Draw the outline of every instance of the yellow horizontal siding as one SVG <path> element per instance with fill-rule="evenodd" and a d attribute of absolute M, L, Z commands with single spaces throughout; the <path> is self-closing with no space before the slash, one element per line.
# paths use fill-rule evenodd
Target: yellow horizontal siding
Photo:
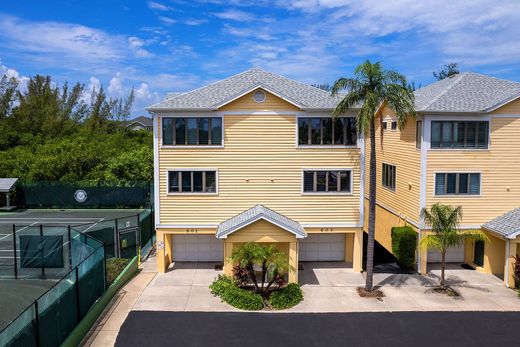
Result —
<path fill-rule="evenodd" d="M 418 222 L 419 216 L 420 182 L 420 149 L 417 149 L 415 140 L 416 132 L 416 120 L 410 117 L 405 129 L 392 131 L 389 123 L 386 131 L 381 132 L 381 126 L 379 116 L 376 120 L 376 158 L 377 162 L 376 167 L 376 186 L 377 202 L 395 211 L 404 217 Z M 396 187 L 395 191 L 390 190 L 382 186 L 382 163 L 385 163 L 396 166 Z M 366 143 L 366 177 L 367 179 L 365 197 L 369 196 L 370 141 L 367 136 Z M 384 107 L 381 113 L 383 118 L 394 115 L 394 113 L 389 107 Z"/>
<path fill-rule="evenodd" d="M 520 144 L 518 137 L 520 133 L 520 118 L 491 118 L 491 134 L 489 150 L 432 150 L 428 151 L 427 184 L 427 207 L 436 202 L 463 207 L 463 219 L 462 224 L 469 225 L 479 225 L 492 219 L 508 211 L 520 206 L 520 162 L 519 158 Z M 451 197 L 442 197 L 434 196 L 434 173 L 443 171 L 460 172 L 473 171 L 482 172 L 481 196 Z"/>
<path fill-rule="evenodd" d="M 224 148 L 159 148 L 160 214 L 161 224 L 217 224 L 257 204 L 262 204 L 301 223 L 359 223 L 359 174 L 360 150 L 340 148 L 295 148 L 296 117 L 292 115 L 224 115 Z M 215 168 L 219 170 L 219 195 L 167 195 L 166 174 L 168 168 Z M 301 195 L 302 168 L 353 168 L 353 195 Z"/>
<path fill-rule="evenodd" d="M 272 94 L 265 92 L 266 96 L 265 101 L 260 103 L 255 101 L 253 98 L 254 93 L 261 88 L 257 89 L 227 104 L 220 108 L 221 111 L 244 110 L 269 111 L 277 110 L 292 111 L 297 111 L 300 109 L 294 105 L 279 98 Z"/>

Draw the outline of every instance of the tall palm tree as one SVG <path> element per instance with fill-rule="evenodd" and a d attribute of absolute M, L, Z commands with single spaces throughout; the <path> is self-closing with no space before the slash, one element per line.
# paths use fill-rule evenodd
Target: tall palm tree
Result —
<path fill-rule="evenodd" d="M 446 290 L 445 279 L 445 269 L 446 253 L 449 248 L 463 245 L 466 238 L 472 238 L 476 240 L 486 240 L 486 235 L 479 231 L 458 231 L 459 225 L 462 218 L 462 206 L 454 207 L 437 203 L 431 206 L 430 210 L 423 208 L 421 212 L 421 217 L 424 221 L 426 225 L 431 227 L 432 233 L 423 238 L 419 244 L 423 247 L 436 249 L 440 252 L 441 258 L 441 270 L 440 289 Z"/>
<path fill-rule="evenodd" d="M 333 117 L 337 117 L 351 111 L 354 106 L 361 105 L 356 117 L 358 134 L 364 136 L 368 135 L 370 139 L 369 200 L 368 244 L 367 249 L 366 278 L 365 290 L 372 291 L 373 287 L 374 230 L 375 226 L 376 182 L 376 173 L 375 128 L 376 112 L 385 102 L 395 113 L 399 128 L 403 130 L 409 117 L 415 117 L 413 92 L 407 86 L 406 78 L 397 72 L 383 69 L 380 62 L 372 63 L 368 60 L 355 68 L 353 78 L 339 78 L 332 87 L 332 95 L 337 95 L 344 90 L 346 94 L 333 111 Z"/>

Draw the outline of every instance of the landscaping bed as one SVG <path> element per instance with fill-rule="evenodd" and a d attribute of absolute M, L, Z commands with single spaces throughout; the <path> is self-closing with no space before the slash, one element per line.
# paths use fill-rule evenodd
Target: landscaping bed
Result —
<path fill-rule="evenodd" d="M 245 287 L 240 287 L 234 279 L 228 276 L 223 275 L 219 275 L 210 286 L 212 294 L 220 297 L 222 301 L 227 303 L 232 306 L 244 310 L 256 311 L 264 309 L 269 310 L 281 310 L 291 308 L 303 300 L 303 293 L 299 285 L 295 283 L 291 283 L 281 287 L 277 287 L 273 289 L 260 293 L 255 292 L 254 287 L 249 286 Z"/>
<path fill-rule="evenodd" d="M 272 245 L 265 245 L 249 242 L 234 250 L 231 256 L 228 260 L 237 265 L 233 266 L 233 276 L 219 275 L 210 286 L 211 292 L 233 307 L 245 310 L 254 310 L 271 309 L 280 310 L 292 307 L 299 303 L 303 298 L 303 294 L 299 285 L 295 283 L 287 284 L 285 275 L 290 268 L 287 255 Z"/>

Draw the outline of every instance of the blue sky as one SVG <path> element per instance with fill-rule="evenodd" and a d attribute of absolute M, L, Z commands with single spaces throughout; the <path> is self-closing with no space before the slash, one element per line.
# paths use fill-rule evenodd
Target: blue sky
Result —
<path fill-rule="evenodd" d="M 381 1 L 377 0 L 246 0 L 240 1 L 200 0 L 114 1 L 3 1 L 0 10 L 0 72 L 19 78 L 23 83 L 27 77 L 37 74 L 51 74 L 58 83 L 79 81 L 89 88 L 104 86 L 113 97 L 126 95 L 132 86 L 136 87 L 137 97 L 133 115 L 144 114 L 144 107 L 158 101 L 168 92 L 189 90 L 253 67 L 258 67 L 309 83 L 331 83 L 340 76 L 349 76 L 356 65 L 366 59 L 383 61 L 384 67 L 399 70 L 418 86 L 433 82 L 432 72 L 448 62 L 458 62 L 462 71 L 474 71 L 520 82 L 520 0 L 474 0 L 470 1 L 410 0 Z"/>

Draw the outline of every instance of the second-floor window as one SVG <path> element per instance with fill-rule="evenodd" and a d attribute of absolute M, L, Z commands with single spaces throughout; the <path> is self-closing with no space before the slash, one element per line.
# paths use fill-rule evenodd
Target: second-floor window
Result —
<path fill-rule="evenodd" d="M 351 193 L 352 189 L 351 184 L 352 174 L 350 170 L 336 170 L 324 171 L 305 170 L 303 174 L 303 193 Z"/>
<path fill-rule="evenodd" d="M 489 138 L 489 121 L 431 121 L 431 148 L 474 148 L 483 149 L 488 148 Z"/>
<path fill-rule="evenodd" d="M 382 185 L 387 188 L 393 190 L 397 189 L 396 188 L 396 166 L 383 163 L 382 166 Z"/>
<path fill-rule="evenodd" d="M 203 146 L 207 145 L 220 146 L 222 145 L 222 117 L 176 117 L 174 118 L 162 118 L 162 144 L 165 145 L 184 146 L 188 145 Z"/>
<path fill-rule="evenodd" d="M 168 171 L 168 193 L 216 193 L 217 189 L 217 178 L 216 171 Z"/>
<path fill-rule="evenodd" d="M 356 145 L 357 137 L 356 122 L 355 117 L 339 117 L 334 120 L 330 117 L 314 117 L 310 118 L 298 118 L 298 144 L 303 146 L 308 145 L 337 145 L 352 146 Z"/>
<path fill-rule="evenodd" d="M 480 185 L 481 177 L 480 173 L 435 173 L 435 195 L 480 195 Z"/>

